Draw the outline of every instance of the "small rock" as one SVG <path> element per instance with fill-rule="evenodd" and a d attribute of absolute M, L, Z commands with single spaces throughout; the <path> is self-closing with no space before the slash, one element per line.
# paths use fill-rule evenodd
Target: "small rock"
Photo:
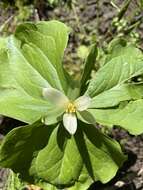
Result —
<path fill-rule="evenodd" d="M 143 167 L 142 167 L 137 174 L 139 176 L 143 175 Z"/>
<path fill-rule="evenodd" d="M 115 184 L 115 186 L 120 188 L 124 186 L 125 184 L 125 182 L 123 181 L 117 181 Z"/>
<path fill-rule="evenodd" d="M 43 190 L 39 187 L 34 185 L 29 185 L 28 187 L 27 185 L 27 190 Z"/>

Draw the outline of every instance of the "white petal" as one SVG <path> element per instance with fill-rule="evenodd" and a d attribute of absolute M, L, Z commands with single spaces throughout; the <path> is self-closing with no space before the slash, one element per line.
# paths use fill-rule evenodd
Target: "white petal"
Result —
<path fill-rule="evenodd" d="M 63 122 L 64 126 L 68 132 L 72 135 L 75 134 L 75 133 L 77 129 L 77 121 L 76 114 L 74 113 L 65 113 L 63 116 Z"/>
<path fill-rule="evenodd" d="M 86 110 L 89 106 L 91 102 L 91 98 L 88 96 L 82 95 L 84 96 L 81 96 L 77 99 L 75 101 L 75 105 L 78 111 L 82 111 Z"/>
<path fill-rule="evenodd" d="M 43 88 L 42 94 L 44 98 L 45 98 L 51 102 L 51 103 L 56 105 L 59 106 L 63 107 L 67 105 L 69 101 L 68 99 L 63 93 L 56 89 L 52 88 Z"/>

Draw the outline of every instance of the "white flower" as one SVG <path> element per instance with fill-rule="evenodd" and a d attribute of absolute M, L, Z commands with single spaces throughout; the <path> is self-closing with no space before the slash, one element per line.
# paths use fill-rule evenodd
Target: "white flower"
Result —
<path fill-rule="evenodd" d="M 42 93 L 44 98 L 48 99 L 48 101 L 54 104 L 55 104 L 56 107 L 62 108 L 64 109 L 63 120 L 63 124 L 65 128 L 71 135 L 75 134 L 75 133 L 77 129 L 77 119 L 76 112 L 80 111 L 84 111 L 85 110 L 89 107 L 91 100 L 91 98 L 90 97 L 85 95 L 81 96 L 75 100 L 74 101 L 70 101 L 63 93 L 56 89 L 52 88 L 44 88 Z"/>

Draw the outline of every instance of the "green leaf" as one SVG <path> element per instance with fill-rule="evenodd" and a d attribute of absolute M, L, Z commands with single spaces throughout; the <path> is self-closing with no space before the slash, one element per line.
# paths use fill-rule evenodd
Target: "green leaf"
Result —
<path fill-rule="evenodd" d="M 63 113 L 63 110 L 57 109 L 54 108 L 54 107 L 41 97 L 39 100 L 26 94 L 19 86 L 14 79 L 10 69 L 8 60 L 7 56 L 7 52 L 4 49 L 0 51 L 1 58 L 0 56 L 0 114 L 20 120 L 27 123 L 32 123 L 41 118 L 45 116 L 48 116 L 48 123 L 51 124 L 55 123 L 59 120 L 59 116 Z M 35 92 L 31 91 L 31 95 Z M 26 79 L 28 84 L 29 80 Z"/>
<path fill-rule="evenodd" d="M 74 186 L 67 189 L 68 190 L 87 190 L 92 183 L 92 180 L 90 179 L 86 179 L 88 180 L 83 183 L 77 182 L 76 182 Z"/>
<path fill-rule="evenodd" d="M 92 183 L 93 183 L 93 179 L 89 176 L 88 172 L 85 166 L 84 166 L 81 172 L 77 183 L 76 181 L 75 184 L 71 187 L 68 188 L 68 190 L 87 190 Z"/>
<path fill-rule="evenodd" d="M 7 38 L 5 37 L 0 37 L 0 49 L 5 49 L 6 47 L 7 42 Z"/>
<path fill-rule="evenodd" d="M 53 85 L 53 86 L 58 88 L 62 88 L 60 83 L 56 69 L 48 60 L 47 56 L 44 55 L 40 49 L 40 48 L 33 43 L 25 44 L 27 43 L 22 43 L 12 36 L 9 40 L 9 50 L 7 55 L 6 43 L 2 46 L 3 48 L 0 52 L 0 109 L 0 113 L 6 116 L 11 117 L 23 121 L 27 123 L 32 123 L 41 118 L 47 117 L 47 123 L 50 124 L 57 123 L 62 118 L 58 117 L 63 113 L 63 110 L 53 108 L 47 101 L 43 99 L 42 94 L 42 88 Z M 49 37 L 54 42 L 53 38 Z M 50 85 L 48 81 L 52 82 Z M 23 87 L 24 91 L 20 88 Z M 55 79 L 57 75 L 57 80 Z M 8 61 L 8 57 L 10 58 Z"/>
<path fill-rule="evenodd" d="M 16 82 L 13 77 L 10 70 L 8 57 L 7 52 L 7 38 L 0 38 L 0 88 L 14 88 L 16 84 Z"/>
<path fill-rule="evenodd" d="M 142 52 L 138 49 L 131 45 L 128 45 L 125 41 L 121 39 L 117 39 L 112 42 L 109 47 L 109 51 L 105 60 L 105 64 L 99 70 L 96 74 L 94 79 L 92 79 L 89 85 L 86 93 L 92 97 L 92 101 L 89 109 L 83 112 L 78 113 L 78 118 L 84 122 L 89 123 L 95 124 L 97 122 L 103 125 L 106 125 L 110 127 L 114 125 L 118 125 L 126 129 L 132 134 L 141 134 L 143 131 L 141 119 L 142 117 L 141 113 L 142 108 L 143 88 L 142 81 L 138 82 L 138 78 L 140 80 L 140 75 L 142 78 L 143 68 L 143 59 Z M 142 102 L 138 107 L 137 105 L 138 101 Z M 139 118 L 140 122 L 137 122 Z M 135 79 L 137 82 L 134 82 Z"/>
<path fill-rule="evenodd" d="M 125 0 L 122 5 L 122 7 L 121 7 L 117 17 L 118 19 L 119 22 L 123 17 L 127 11 L 128 8 L 132 0 Z"/>
<path fill-rule="evenodd" d="M 141 51 L 136 48 L 132 46 L 125 46 L 127 47 L 123 47 L 121 51 L 120 49 L 120 52 L 124 52 L 118 56 L 113 57 L 113 58 L 102 67 L 99 69 L 95 76 L 91 81 L 86 92 L 86 94 L 91 95 L 89 96 L 93 97 L 103 92 L 123 83 L 135 76 L 139 75 L 143 73 L 143 57 Z"/>
<path fill-rule="evenodd" d="M 45 67 L 52 73 L 47 73 L 47 77 L 49 75 L 51 78 L 51 75 L 56 77 L 55 70 L 51 70 L 47 68 L 53 67 L 47 62 L 49 61 L 45 59 L 45 62 L 44 62 L 44 58 L 39 55 L 39 59 L 38 60 L 37 56 L 33 56 L 33 54 L 35 55 L 36 51 L 35 49 L 35 53 L 31 51 L 31 57 L 29 58 L 30 55 L 27 52 L 27 57 L 21 52 L 21 46 L 20 42 L 15 39 L 16 38 L 11 38 L 9 42 L 9 51 L 10 63 L 10 67 L 15 78 L 17 82 L 29 95 L 41 98 L 42 94 L 42 88 L 51 86 L 50 82 L 54 81 L 53 78 L 48 81 L 41 76 L 42 69 L 44 73 Z M 44 67 L 43 64 L 46 65 L 43 63 L 46 63 L 48 64 Z M 55 80 L 55 85 L 57 86 L 56 84 L 57 80 Z M 61 86 L 59 86 L 59 89 L 61 89 Z M 30 60 L 31 62 L 28 61 Z M 34 63 L 35 60 L 35 65 Z"/>
<path fill-rule="evenodd" d="M 76 183 L 72 186 L 68 187 L 66 187 L 66 190 L 87 190 L 89 187 L 93 182 L 94 181 L 90 178 L 92 177 L 89 177 L 88 173 L 85 167 L 83 167 L 83 168 L 80 175 L 78 179 L 78 182 L 74 182 Z M 57 187 L 46 182 L 43 182 L 41 181 L 35 184 L 39 186 L 44 190 L 57 190 L 60 188 L 57 188 Z"/>
<path fill-rule="evenodd" d="M 118 169 L 122 164 L 125 158 L 121 151 L 120 147 L 117 142 L 104 135 L 97 130 L 94 126 L 88 125 L 81 123 L 75 136 L 69 136 L 65 131 L 61 125 L 57 130 L 57 128 L 53 131 L 50 137 L 49 141 L 47 145 L 44 149 L 40 151 L 35 161 L 36 165 L 36 170 L 39 177 L 52 184 L 61 187 L 61 185 L 65 186 L 74 185 L 75 181 L 79 180 L 79 182 L 84 184 L 88 180 L 87 175 L 82 173 L 82 168 L 85 167 L 88 175 L 92 178 L 93 181 L 99 180 L 104 183 L 108 182 L 112 178 L 113 178 L 116 173 Z"/>
<path fill-rule="evenodd" d="M 10 66 L 12 73 L 12 74 L 15 78 L 17 82 L 26 92 L 32 96 L 39 97 L 41 97 L 42 92 L 42 88 L 46 86 L 49 86 L 48 82 L 41 77 L 39 73 L 35 70 L 33 68 L 28 62 L 22 54 L 19 49 L 21 45 L 17 43 L 19 42 L 14 39 L 15 38 L 11 38 L 9 44 L 9 48 Z M 19 47 L 17 47 L 18 45 Z"/>
<path fill-rule="evenodd" d="M 9 133 L 8 133 L 4 139 L 0 148 L 0 166 L 2 167 L 11 168 L 14 172 L 19 173 L 20 173 L 22 178 L 28 180 L 28 181 L 33 179 L 32 178 L 29 173 L 33 173 L 33 160 L 36 156 L 38 152 L 39 151 L 47 144 L 48 140 L 49 137 L 53 128 L 52 126 L 48 127 L 44 125 L 39 122 L 34 123 L 34 124 L 22 127 L 19 127 L 14 129 Z"/>
<path fill-rule="evenodd" d="M 78 182 L 74 182 L 76 183 L 72 186 L 66 188 L 66 190 L 87 190 L 92 183 L 93 183 L 93 179 L 92 181 L 91 177 L 89 177 L 88 173 L 85 167 L 83 167 L 83 168 L 78 179 Z M 45 190 L 58 190 L 58 188 L 56 188 L 56 186 L 50 184 L 45 182 L 38 182 L 40 183 L 36 184 Z"/>
<path fill-rule="evenodd" d="M 125 50 L 127 50 L 126 47 L 128 45 L 126 40 L 122 38 L 118 38 L 118 37 L 114 39 L 109 43 L 109 44 L 107 48 L 107 52 L 105 61 L 104 65 L 105 64 L 111 60 L 112 59 L 118 56 L 120 56 L 120 55 L 125 53 Z"/>
<path fill-rule="evenodd" d="M 56 69 L 63 87 L 65 91 L 66 92 L 68 84 L 67 83 L 63 67 L 62 62 L 64 51 L 67 45 L 69 32 L 69 28 L 67 26 L 60 22 L 56 21 L 52 21 L 44 22 L 46 21 L 42 21 L 35 24 L 30 23 L 22 24 L 18 27 L 16 31 L 15 36 L 23 42 L 21 43 L 32 43 L 38 47 L 49 60 L 50 62 Z"/>
<path fill-rule="evenodd" d="M 49 124 L 57 123 L 59 121 L 60 117 L 60 116 L 63 112 L 63 110 L 55 108 L 45 100 L 40 100 L 33 98 L 25 93 L 23 90 L 19 91 L 15 89 L 0 89 L 0 114 L 17 119 L 24 122 L 28 123 L 32 123 L 39 119 L 44 117 L 45 115 L 47 118 L 48 125 Z"/>
<path fill-rule="evenodd" d="M 140 5 L 142 9 L 143 6 L 143 0 L 140 0 Z"/>
<path fill-rule="evenodd" d="M 122 154 L 121 149 L 118 143 L 110 138 L 104 135 L 97 129 L 93 126 L 80 123 L 78 130 L 75 136 L 70 136 L 63 127 L 62 125 L 58 125 L 56 128 L 53 126 L 46 126 L 40 123 L 41 122 L 37 122 L 31 125 L 14 129 L 7 134 L 1 145 L 0 150 L 0 166 L 3 167 L 10 168 L 14 171 L 20 174 L 23 179 L 28 181 L 33 180 L 33 176 L 36 179 L 42 179 L 43 182 L 47 182 L 61 188 L 64 187 L 76 185 L 75 187 L 79 187 L 81 186 L 84 188 L 90 185 L 91 182 L 99 180 L 104 183 L 108 182 L 112 178 L 114 177 L 118 169 L 122 164 L 126 157 Z"/>
<path fill-rule="evenodd" d="M 58 21 L 56 21 L 52 20 L 54 21 L 45 22 L 45 21 L 37 23 L 38 30 L 43 34 L 47 36 L 50 36 L 54 38 L 56 45 L 56 49 L 60 58 L 62 59 L 63 57 L 64 51 L 67 46 L 69 31 L 70 33 L 70 28 L 68 27 L 64 24 Z"/>
<path fill-rule="evenodd" d="M 36 25 L 37 24 L 29 23 L 25 23 L 18 26 L 15 33 L 15 37 L 21 41 L 21 42 L 26 43 L 31 43 L 35 45 L 47 56 L 49 60 L 54 66 L 59 66 L 57 65 L 59 60 L 58 54 L 56 50 L 56 46 L 54 38 L 52 36 L 48 36 L 43 34 L 40 32 L 39 31 Z"/>
<path fill-rule="evenodd" d="M 91 103 L 90 108 L 108 108 L 116 106 L 120 104 L 121 102 L 129 100 L 135 100 L 143 98 L 143 85 L 137 85 L 129 83 L 130 84 L 124 84 L 118 85 L 106 91 L 105 91 L 98 95 L 93 98 Z"/>
<path fill-rule="evenodd" d="M 121 149 L 118 143 L 114 140 L 108 137 L 103 134 L 97 129 L 94 126 L 81 123 L 79 127 L 82 128 L 82 131 L 79 130 L 75 138 L 76 138 L 77 145 L 80 153 L 83 159 L 84 166 L 85 166 L 87 171 L 88 171 L 89 176 L 95 181 L 99 180 L 103 183 L 106 183 L 112 179 L 115 175 L 118 169 L 123 163 L 126 158 L 122 153 Z"/>
<path fill-rule="evenodd" d="M 29 23 L 25 23 L 18 26 L 15 33 L 15 36 L 19 39 L 24 42 L 29 42 L 33 43 L 43 51 L 49 59 L 52 64 L 56 63 L 58 60 L 60 65 L 61 64 L 60 60 L 61 61 L 63 57 L 65 48 L 67 47 L 68 38 L 70 30 L 66 25 L 58 21 L 53 21 L 42 21 L 35 23 L 37 24 Z M 55 56 L 54 54 L 55 52 Z"/>
<path fill-rule="evenodd" d="M 84 119 L 88 122 L 94 123 L 93 122 L 93 117 L 94 119 L 94 120 L 101 124 L 109 126 L 118 125 L 129 131 L 131 134 L 138 135 L 142 133 L 143 131 L 143 100 L 141 99 L 135 101 L 125 102 L 122 106 L 122 103 L 119 107 L 110 109 L 89 109 L 88 112 L 89 116 L 90 114 L 90 118 L 86 116 L 87 114 L 88 113 L 84 114 Z"/>
<path fill-rule="evenodd" d="M 46 79 L 51 86 L 62 91 L 63 91 L 58 74 L 55 68 L 49 61 L 47 58 L 39 48 L 33 44 L 29 43 L 30 44 L 24 44 L 22 47 L 22 51 L 24 56 L 30 64 L 31 64 L 33 68 L 37 70 L 44 79 Z"/>
<path fill-rule="evenodd" d="M 57 186 L 63 185 L 67 186 L 68 185 L 73 185 L 78 178 L 79 177 L 82 166 L 82 159 L 79 153 L 74 137 L 70 137 L 66 132 L 62 125 L 60 127 L 55 129 L 51 135 L 48 143 L 46 147 L 42 150 L 39 153 L 36 160 L 36 170 L 38 174 L 38 176 L 45 180 L 46 181 Z"/>
<path fill-rule="evenodd" d="M 16 82 L 13 77 L 10 70 L 9 65 L 9 63 L 6 49 L 1 49 L 0 52 L 0 88 L 14 88 L 16 83 Z"/>
<path fill-rule="evenodd" d="M 89 177 L 87 171 L 86 174 L 82 173 L 81 175 L 83 176 L 86 175 L 86 179 L 84 176 L 84 181 L 77 182 L 76 181 L 74 185 L 70 187 L 66 187 L 66 190 L 87 190 L 89 187 L 93 182 L 91 178 Z M 36 184 L 44 190 L 58 190 L 60 189 L 55 186 L 45 182 L 38 182 L 40 183 Z M 80 180 L 80 177 L 79 178 Z"/>
<path fill-rule="evenodd" d="M 84 93 L 87 87 L 88 80 L 91 78 L 91 72 L 95 65 L 96 58 L 98 53 L 97 51 L 97 47 L 96 44 L 93 44 L 91 47 L 89 54 L 85 62 L 84 68 L 81 79 L 81 93 Z"/>

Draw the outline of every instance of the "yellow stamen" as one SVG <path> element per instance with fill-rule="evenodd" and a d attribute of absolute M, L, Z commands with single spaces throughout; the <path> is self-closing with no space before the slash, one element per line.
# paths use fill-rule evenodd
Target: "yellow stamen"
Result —
<path fill-rule="evenodd" d="M 67 106 L 66 113 L 75 113 L 76 111 L 76 106 L 74 105 L 75 104 L 70 102 Z"/>

